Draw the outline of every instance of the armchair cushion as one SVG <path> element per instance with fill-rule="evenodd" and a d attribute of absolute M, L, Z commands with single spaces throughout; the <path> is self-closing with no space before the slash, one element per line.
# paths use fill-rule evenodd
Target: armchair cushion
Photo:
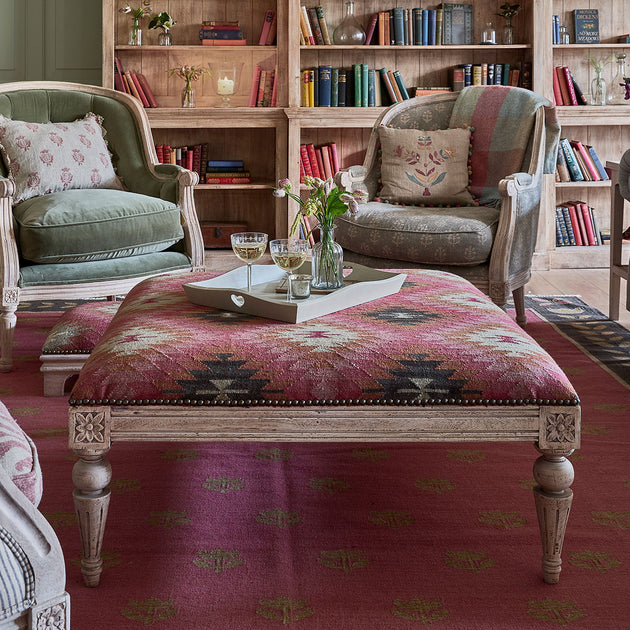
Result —
<path fill-rule="evenodd" d="M 31 198 L 14 207 L 14 217 L 17 224 L 17 236 L 23 259 L 37 263 L 69 263 L 112 259 L 162 251 L 183 238 L 180 211 L 176 204 L 154 197 L 118 190 L 69 190 Z"/>
<path fill-rule="evenodd" d="M 105 132 L 101 124 L 102 118 L 89 112 L 84 118 L 71 122 L 39 123 L 13 120 L 0 115 L 0 149 L 9 177 L 15 184 L 14 202 L 18 203 L 31 197 L 69 189 L 100 188 L 122 188 L 114 170 L 109 151 L 104 139 Z"/>
<path fill-rule="evenodd" d="M 424 264 L 444 264 L 466 266 L 482 264 L 489 259 L 499 219 L 499 209 L 492 207 L 474 207 L 440 208 L 409 206 L 399 206 L 376 202 L 369 202 L 361 205 L 359 211 L 354 216 L 347 213 L 337 218 L 336 238 L 344 247 L 351 243 L 351 250 L 360 255 Z"/>
<path fill-rule="evenodd" d="M 382 156 L 381 169 L 382 188 L 380 192 L 381 201 L 410 204 L 435 206 L 442 205 L 448 206 L 475 205 L 475 201 L 469 191 L 470 178 L 469 161 L 471 133 L 470 129 L 456 129 L 425 131 L 410 129 L 393 129 L 380 126 L 379 135 Z"/>
<path fill-rule="evenodd" d="M 4 404 L 0 401 L 0 464 L 21 492 L 37 507 L 42 495 L 42 477 L 36 447 L 30 438 L 25 434 L 9 412 Z"/>

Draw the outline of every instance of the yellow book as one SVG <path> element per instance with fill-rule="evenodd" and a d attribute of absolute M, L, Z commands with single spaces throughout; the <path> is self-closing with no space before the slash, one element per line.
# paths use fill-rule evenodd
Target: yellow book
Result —
<path fill-rule="evenodd" d="M 315 75 L 315 70 L 309 70 L 309 106 L 314 108 L 315 102 L 315 83 L 314 79 Z"/>
<path fill-rule="evenodd" d="M 302 107 L 310 107 L 309 100 L 310 102 L 309 93 L 309 74 L 308 70 L 301 71 L 302 103 Z"/>

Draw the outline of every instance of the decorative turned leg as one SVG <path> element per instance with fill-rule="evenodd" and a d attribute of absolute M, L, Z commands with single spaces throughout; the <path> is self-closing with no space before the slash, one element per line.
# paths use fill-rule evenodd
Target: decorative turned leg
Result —
<path fill-rule="evenodd" d="M 524 286 L 518 288 L 513 290 L 512 294 L 515 307 L 516 321 L 518 325 L 524 328 L 527 323 L 527 319 L 525 311 Z"/>
<path fill-rule="evenodd" d="M 18 293 L 13 294 L 9 288 L 3 291 L 3 303 L 0 315 L 0 372 L 7 372 L 11 371 L 13 363 L 12 353 L 13 354 L 14 333 L 17 320 L 15 313 L 18 305 Z M 14 300 L 13 303 L 7 304 L 5 303 L 10 300 Z"/>
<path fill-rule="evenodd" d="M 100 455 L 90 455 L 80 454 L 81 459 L 75 463 L 72 477 L 76 488 L 73 493 L 75 509 L 77 516 L 82 547 L 82 555 L 81 568 L 86 586 L 91 587 L 98 586 L 102 569 L 101 553 L 106 520 L 110 498 L 110 490 L 108 485 L 111 480 L 111 467 L 108 461 Z"/>
<path fill-rule="evenodd" d="M 544 581 L 550 584 L 558 583 L 561 569 L 561 552 L 570 510 L 574 494 L 570 488 L 574 478 L 573 466 L 564 454 L 541 451 L 543 455 L 535 461 L 533 472 L 535 480 L 538 484 L 534 489 L 534 495 L 543 549 L 542 565 Z M 565 453 L 569 455 L 572 451 Z"/>

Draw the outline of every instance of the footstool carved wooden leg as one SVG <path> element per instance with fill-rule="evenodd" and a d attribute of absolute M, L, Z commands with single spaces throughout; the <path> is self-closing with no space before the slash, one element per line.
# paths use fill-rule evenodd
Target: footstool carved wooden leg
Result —
<path fill-rule="evenodd" d="M 76 488 L 73 494 L 82 545 L 83 556 L 81 563 L 85 585 L 92 587 L 98 586 L 102 569 L 101 553 L 105 526 L 110 498 L 111 465 L 103 456 L 110 448 L 110 430 L 111 416 L 109 407 L 71 407 L 69 415 L 69 437 L 70 447 L 80 458 L 74 465 L 72 477 Z"/>
<path fill-rule="evenodd" d="M 570 488 L 574 478 L 573 466 L 565 455 L 571 455 L 572 449 L 564 453 L 541 451 L 543 455 L 536 460 L 533 471 L 535 480 L 538 485 L 534 487 L 534 495 L 543 549 L 542 567 L 544 582 L 551 584 L 558 583 L 561 569 L 561 552 L 570 510 L 574 494 Z"/>

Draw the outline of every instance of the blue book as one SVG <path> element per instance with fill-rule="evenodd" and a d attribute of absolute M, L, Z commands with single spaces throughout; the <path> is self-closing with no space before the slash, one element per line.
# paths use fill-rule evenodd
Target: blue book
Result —
<path fill-rule="evenodd" d="M 562 138 L 560 142 L 571 177 L 572 181 L 584 181 L 584 176 L 577 162 L 575 155 L 568 139 Z"/>
<path fill-rule="evenodd" d="M 338 88 L 339 72 L 339 68 L 334 67 L 336 68 L 332 68 L 331 77 L 331 107 L 338 107 Z"/>
<path fill-rule="evenodd" d="M 566 227 L 569 244 L 570 245 L 576 246 L 577 244 L 573 227 L 571 220 L 569 209 L 567 206 L 561 206 L 562 216 L 563 214 L 564 222 Z"/>
<path fill-rule="evenodd" d="M 376 70 L 372 69 L 368 71 L 368 98 L 367 107 L 376 107 L 376 96 L 375 92 L 376 86 Z"/>
<path fill-rule="evenodd" d="M 436 30 L 437 26 L 436 19 L 436 9 L 428 10 L 428 45 L 436 45 Z"/>
<path fill-rule="evenodd" d="M 494 78 L 494 85 L 502 85 L 502 74 L 503 68 L 502 64 L 498 63 L 496 65 L 495 63 Z"/>
<path fill-rule="evenodd" d="M 208 39 L 243 39 L 243 30 L 224 30 L 214 29 L 212 30 L 200 30 L 199 35 L 199 40 Z"/>
<path fill-rule="evenodd" d="M 565 246 L 569 245 L 568 235 L 561 207 L 556 207 L 555 211 L 556 219 L 556 247 Z"/>
<path fill-rule="evenodd" d="M 423 11 L 419 8 L 415 8 L 412 10 L 413 26 L 413 38 L 414 36 L 413 45 L 422 45 L 422 17 Z"/>
<path fill-rule="evenodd" d="M 507 86 L 509 85 L 510 65 L 509 63 L 504 63 L 502 69 L 502 85 Z"/>
<path fill-rule="evenodd" d="M 394 27 L 394 45 L 404 45 L 405 36 L 404 35 L 404 10 L 398 7 L 393 9 L 393 13 L 394 21 L 393 25 Z"/>
<path fill-rule="evenodd" d="M 318 67 L 318 89 L 319 93 L 318 102 L 320 107 L 331 107 L 332 87 L 332 67 L 329 65 L 322 65 Z"/>
<path fill-rule="evenodd" d="M 474 64 L 464 64 L 464 85 L 467 86 L 471 86 L 472 84 L 472 65 Z"/>
<path fill-rule="evenodd" d="M 209 167 L 243 167 L 244 165 L 243 160 L 208 160 L 207 165 Z"/>
<path fill-rule="evenodd" d="M 407 90 L 399 70 L 393 71 L 393 75 L 395 79 L 401 93 L 403 99 L 406 100 L 410 98 Z"/>
<path fill-rule="evenodd" d="M 600 44 L 599 27 L 599 20 L 598 9 L 574 9 L 575 44 Z"/>
<path fill-rule="evenodd" d="M 428 26 L 429 18 L 429 11 L 423 8 L 422 13 L 422 45 L 428 45 L 429 31 L 429 24 Z"/>
<path fill-rule="evenodd" d="M 368 107 L 368 102 L 369 94 L 368 96 L 369 78 L 369 71 L 367 63 L 361 64 L 361 107 Z"/>
<path fill-rule="evenodd" d="M 592 146 L 584 145 L 589 153 L 598 172 L 603 180 L 608 180 L 609 176 L 604 168 L 602 163 L 595 150 Z"/>
<path fill-rule="evenodd" d="M 559 15 L 552 15 L 552 44 L 560 44 L 559 26 Z"/>
<path fill-rule="evenodd" d="M 443 15 L 443 39 L 442 43 L 446 45 L 473 45 L 473 11 L 472 4 L 450 3 L 442 3 Z"/>

